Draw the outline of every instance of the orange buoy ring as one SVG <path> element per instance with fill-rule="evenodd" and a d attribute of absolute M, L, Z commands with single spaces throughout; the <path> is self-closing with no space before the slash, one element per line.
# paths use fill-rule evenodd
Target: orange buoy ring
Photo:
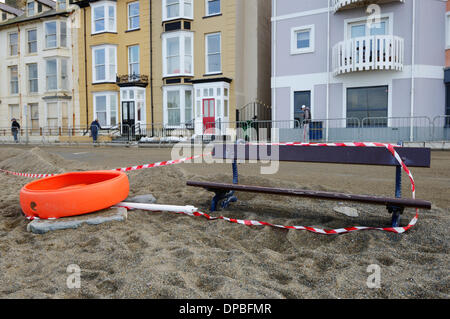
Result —
<path fill-rule="evenodd" d="M 91 171 L 89 172 L 79 172 L 67 173 L 46 178 L 34 181 L 26 185 L 21 189 L 20 196 L 20 201 L 21 207 L 26 216 L 33 218 L 37 217 L 43 219 L 66 217 L 80 215 L 97 211 L 110 207 L 126 199 L 129 193 L 129 182 L 126 173 L 115 171 Z"/>

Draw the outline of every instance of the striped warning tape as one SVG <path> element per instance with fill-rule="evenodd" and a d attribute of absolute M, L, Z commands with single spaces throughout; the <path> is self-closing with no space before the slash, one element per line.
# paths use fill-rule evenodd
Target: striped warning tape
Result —
<path fill-rule="evenodd" d="M 357 231 L 368 230 L 377 230 L 396 233 L 403 233 L 409 230 L 417 223 L 419 215 L 416 208 L 416 215 L 406 227 L 392 227 L 386 228 L 368 227 L 360 226 L 336 229 L 329 230 L 303 226 L 287 226 L 279 225 L 258 221 L 233 219 L 221 216 L 217 217 L 213 217 L 203 212 L 198 212 L 190 213 L 182 212 L 178 213 L 193 216 L 206 218 L 209 220 L 216 220 L 221 219 L 233 223 L 241 224 L 249 226 L 269 226 L 278 228 L 300 230 L 304 230 L 319 234 L 331 235 L 348 233 Z M 296 146 L 318 146 L 341 147 L 385 147 L 394 157 L 401 166 L 410 179 L 413 199 L 415 199 L 415 193 L 416 189 L 414 179 L 412 174 L 399 155 L 394 148 L 401 146 L 381 143 L 366 143 L 362 142 L 344 143 L 313 143 L 291 142 L 289 143 L 249 143 L 249 145 Z M 151 164 L 141 165 L 124 168 L 119 168 L 115 170 L 124 172 L 149 168 L 178 164 L 197 158 L 205 156 L 210 154 L 203 154 L 182 159 L 167 161 Z M 0 169 L 0 172 L 20 176 L 39 178 L 53 176 L 53 174 L 38 174 L 18 173 Z"/>

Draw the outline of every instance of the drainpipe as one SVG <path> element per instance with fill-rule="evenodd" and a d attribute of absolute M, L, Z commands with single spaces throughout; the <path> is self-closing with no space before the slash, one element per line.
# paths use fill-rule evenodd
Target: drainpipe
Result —
<path fill-rule="evenodd" d="M 326 131 L 326 142 L 328 142 L 329 138 L 329 107 L 330 101 L 329 97 L 330 87 L 330 39 L 330 1 L 328 1 L 328 15 L 327 20 L 328 18 L 327 45 L 327 83 L 326 104 L 326 118 L 327 122 Z"/>
<path fill-rule="evenodd" d="M 86 16 L 86 7 L 83 8 L 84 28 L 84 56 L 85 62 L 84 60 L 85 72 L 85 93 L 86 113 L 86 129 L 88 132 L 89 128 L 89 119 L 88 94 L 88 88 L 87 67 L 87 45 Z"/>
<path fill-rule="evenodd" d="M 153 40 L 152 29 L 153 31 L 152 22 L 152 1 L 149 1 L 149 8 L 150 28 L 150 79 L 150 87 L 151 107 L 151 116 L 152 132 L 152 136 L 154 136 L 154 103 L 153 82 Z"/>
<path fill-rule="evenodd" d="M 276 46 L 277 40 L 276 42 L 277 36 L 277 23 L 276 19 L 277 15 L 277 1 L 273 0 L 273 17 L 275 18 L 273 22 L 273 34 L 272 38 L 273 40 L 272 44 L 273 50 L 273 65 L 273 82 L 274 88 L 272 89 L 273 93 L 272 112 L 272 121 L 276 121 L 276 92 L 277 88 L 276 83 L 277 82 L 276 77 L 277 76 L 276 69 L 277 64 L 276 55 L 277 50 Z"/>
<path fill-rule="evenodd" d="M 410 141 L 412 142 L 414 139 L 414 121 L 413 117 L 414 115 L 415 93 L 415 33 L 416 7 L 416 1 L 412 0 L 413 9 L 412 20 L 412 53 L 411 74 L 411 104 L 410 117 L 411 115 L 410 124 Z"/>

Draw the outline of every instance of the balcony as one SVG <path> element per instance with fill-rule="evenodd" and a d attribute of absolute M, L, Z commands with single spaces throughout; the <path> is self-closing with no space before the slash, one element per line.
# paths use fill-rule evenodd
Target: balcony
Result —
<path fill-rule="evenodd" d="M 338 75 L 353 72 L 379 70 L 389 70 L 402 71 L 404 62 L 404 40 L 400 37 L 389 35 L 384 35 L 380 36 L 371 36 L 356 38 L 340 42 L 333 47 L 333 70 L 335 75 Z"/>
<path fill-rule="evenodd" d="M 349 9 L 366 6 L 370 4 L 380 4 L 392 2 L 403 2 L 406 0 L 352 0 L 330 0 L 331 2 L 331 6 L 333 9 L 335 13 L 342 10 Z"/>
<path fill-rule="evenodd" d="M 116 84 L 120 87 L 147 87 L 147 86 L 149 82 L 149 77 L 146 75 L 133 74 L 129 74 L 127 75 L 118 75 L 116 78 Z"/>

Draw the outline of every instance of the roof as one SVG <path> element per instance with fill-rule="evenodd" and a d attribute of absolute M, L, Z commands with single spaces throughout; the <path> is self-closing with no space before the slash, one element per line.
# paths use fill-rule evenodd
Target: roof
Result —
<path fill-rule="evenodd" d="M 31 21 L 36 20 L 43 18 L 45 18 L 62 15 L 66 15 L 69 13 L 65 11 L 58 11 L 54 9 L 50 9 L 50 10 L 43 12 L 40 14 L 35 15 L 31 16 L 27 16 L 26 14 L 4 21 L 6 22 L 0 23 L 0 28 L 11 25 L 19 23 Z"/>
<path fill-rule="evenodd" d="M 56 9 L 56 2 L 52 0 L 34 0 L 48 6 L 54 9 L 55 7 Z"/>
<path fill-rule="evenodd" d="M 21 10 L 10 6 L 3 3 L 0 3 L 0 10 L 13 14 L 17 16 L 19 16 L 23 14 L 24 12 Z"/>

